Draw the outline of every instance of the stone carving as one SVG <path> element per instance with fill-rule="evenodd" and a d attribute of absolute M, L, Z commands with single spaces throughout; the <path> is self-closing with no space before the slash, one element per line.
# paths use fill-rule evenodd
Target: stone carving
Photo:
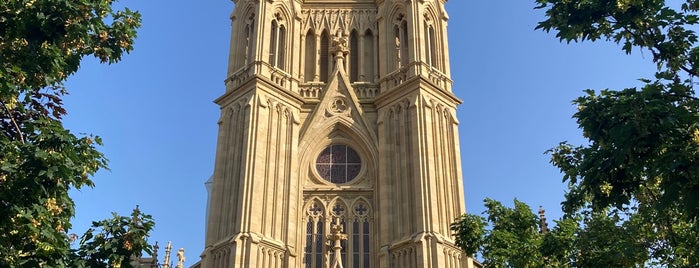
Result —
<path fill-rule="evenodd" d="M 332 46 L 331 51 L 334 53 L 338 53 L 338 57 L 339 56 L 345 56 L 343 55 L 349 53 L 349 47 L 348 43 L 349 43 L 347 36 L 341 31 L 337 31 L 337 35 L 333 37 L 332 42 Z"/>
<path fill-rule="evenodd" d="M 184 250 L 183 248 L 180 248 L 177 253 L 178 262 L 177 263 L 176 268 L 183 268 L 183 262 L 185 261 Z"/>
<path fill-rule="evenodd" d="M 302 27 L 302 32 L 306 33 L 309 29 L 313 29 L 317 33 L 327 30 L 330 32 L 335 32 L 339 30 L 344 30 L 344 32 L 349 32 L 354 29 L 361 33 L 368 29 L 375 33 L 377 32 L 376 17 L 377 11 L 373 9 L 310 9 L 302 11 L 303 22 Z"/>
<path fill-rule="evenodd" d="M 340 223 L 339 218 L 336 218 L 335 224 L 331 225 L 330 235 L 326 238 L 328 238 L 327 245 L 333 249 L 333 257 L 332 262 L 330 268 L 343 268 L 341 256 L 342 247 L 341 245 L 341 241 L 349 239 L 347 235 L 343 233 L 343 227 Z"/>
<path fill-rule="evenodd" d="M 330 107 L 330 110 L 335 113 L 340 113 L 344 112 L 347 108 L 347 106 L 343 98 L 336 98 L 332 103 Z"/>

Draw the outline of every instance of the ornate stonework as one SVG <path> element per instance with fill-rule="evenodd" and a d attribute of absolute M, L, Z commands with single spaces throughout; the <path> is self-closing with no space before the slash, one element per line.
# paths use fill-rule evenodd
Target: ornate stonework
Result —
<path fill-rule="evenodd" d="M 206 246 L 196 267 L 213 268 L 242 267 L 349 267 L 395 267 L 440 268 L 473 267 L 472 261 L 455 246 L 448 226 L 456 217 L 465 212 L 458 137 L 458 123 L 454 111 L 460 102 L 451 91 L 446 30 L 445 0 L 234 0 L 236 6 L 232 14 L 231 47 L 225 93 L 215 101 L 222 109 L 206 236 Z"/>

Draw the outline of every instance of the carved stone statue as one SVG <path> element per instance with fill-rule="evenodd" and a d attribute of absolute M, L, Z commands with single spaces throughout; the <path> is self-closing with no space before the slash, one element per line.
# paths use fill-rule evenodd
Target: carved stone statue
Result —
<path fill-rule="evenodd" d="M 183 268 L 183 262 L 185 262 L 184 249 L 182 248 L 180 248 L 177 253 L 178 262 L 176 268 Z"/>
<path fill-rule="evenodd" d="M 332 51 L 336 53 L 343 53 L 342 56 L 344 56 L 344 54 L 349 53 L 349 48 L 348 39 L 344 34 L 343 30 L 338 30 L 336 35 L 332 39 Z"/>

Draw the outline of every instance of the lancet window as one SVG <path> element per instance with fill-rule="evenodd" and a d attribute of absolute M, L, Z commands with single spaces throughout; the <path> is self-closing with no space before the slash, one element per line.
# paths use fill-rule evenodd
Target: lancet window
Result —
<path fill-rule="evenodd" d="M 326 210 L 324 204 L 318 199 L 312 199 L 306 207 L 305 216 L 306 232 L 304 248 L 303 267 L 308 268 L 322 268 L 326 262 L 331 260 L 335 257 L 331 249 L 323 244 L 325 238 L 329 233 L 331 225 L 335 224 L 339 224 L 343 226 L 344 233 L 348 236 L 347 240 L 342 242 L 342 247 L 341 256 L 343 267 L 352 268 L 366 268 L 371 267 L 371 241 L 370 237 L 371 231 L 371 206 L 362 198 L 356 198 L 349 207 L 342 198 L 337 198 L 327 204 L 329 209 Z"/>
<path fill-rule="evenodd" d="M 285 70 L 285 66 L 286 36 L 286 28 L 282 23 L 282 18 L 278 13 L 272 21 L 272 26 L 270 34 L 269 62 L 272 66 L 280 69 Z"/>
<path fill-rule="evenodd" d="M 409 61 L 409 40 L 408 35 L 407 22 L 404 18 L 404 15 L 400 14 L 396 20 L 396 24 L 394 26 L 393 33 L 395 41 L 395 68 L 403 68 L 407 66 Z"/>
<path fill-rule="evenodd" d="M 400 44 L 401 64 L 402 67 L 407 67 L 409 59 L 409 54 L 408 50 L 409 44 L 408 34 L 407 21 L 403 21 L 401 24 L 401 40 Z"/>
<path fill-rule="evenodd" d="M 367 29 L 364 35 L 362 48 L 363 52 L 363 63 L 359 63 L 362 67 L 360 74 L 360 81 L 373 82 L 374 80 L 375 72 L 377 61 L 374 51 L 375 51 L 375 43 L 374 36 L 371 30 Z"/>
<path fill-rule="evenodd" d="M 306 243 L 304 247 L 304 263 L 306 268 L 323 267 L 325 249 L 324 245 L 325 229 L 325 211 L 321 204 L 314 201 L 308 208 L 306 212 Z"/>
<path fill-rule="evenodd" d="M 359 39 L 356 30 L 352 30 L 350 34 L 350 38 L 349 42 L 350 48 L 350 52 L 349 56 L 350 58 L 349 62 L 350 68 L 350 82 L 357 82 L 359 78 L 359 69 L 360 71 L 359 62 L 360 55 L 359 52 Z"/>
<path fill-rule="evenodd" d="M 254 13 L 247 21 L 246 27 L 245 27 L 244 31 L 245 38 L 244 42 L 245 42 L 243 53 L 245 55 L 244 60 L 244 64 L 246 65 L 252 62 L 253 58 L 253 41 Z"/>
<path fill-rule="evenodd" d="M 316 36 L 313 29 L 309 29 L 306 35 L 305 40 L 305 49 L 304 53 L 305 57 L 304 68 L 304 78 L 306 82 L 314 81 L 316 74 L 316 60 L 317 56 L 316 47 Z"/>
<path fill-rule="evenodd" d="M 427 63 L 431 66 L 435 68 L 439 68 L 438 63 L 437 55 L 438 49 L 436 41 L 435 30 L 434 24 L 430 18 L 430 16 L 426 14 L 425 16 L 424 29 L 424 33 L 426 36 L 426 42 L 425 46 L 427 50 L 426 53 L 427 59 Z"/>
<path fill-rule="evenodd" d="M 324 30 L 321 35 L 320 42 L 320 53 L 319 51 L 320 58 L 320 82 L 327 82 L 330 70 L 330 64 L 331 60 L 330 58 L 331 56 L 329 52 L 330 46 L 330 37 L 328 31 Z"/>
<path fill-rule="evenodd" d="M 233 58 L 231 62 L 233 66 L 230 66 L 232 71 L 236 70 L 250 63 L 254 60 L 253 57 L 253 43 L 254 37 L 255 17 L 255 13 L 250 13 L 244 20 L 240 21 L 240 31 L 235 34 L 239 39 L 234 40 L 243 40 L 240 44 L 232 48 L 231 54 Z"/>

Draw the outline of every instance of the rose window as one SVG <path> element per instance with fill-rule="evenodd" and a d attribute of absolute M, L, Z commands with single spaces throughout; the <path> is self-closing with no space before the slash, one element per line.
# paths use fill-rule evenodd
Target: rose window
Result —
<path fill-rule="evenodd" d="M 361 160 L 357 152 L 349 146 L 338 144 L 332 144 L 324 149 L 319 155 L 316 161 L 316 169 L 319 175 L 324 179 L 332 183 L 340 184 L 349 182 L 356 178 L 360 171 L 361 167 Z"/>

